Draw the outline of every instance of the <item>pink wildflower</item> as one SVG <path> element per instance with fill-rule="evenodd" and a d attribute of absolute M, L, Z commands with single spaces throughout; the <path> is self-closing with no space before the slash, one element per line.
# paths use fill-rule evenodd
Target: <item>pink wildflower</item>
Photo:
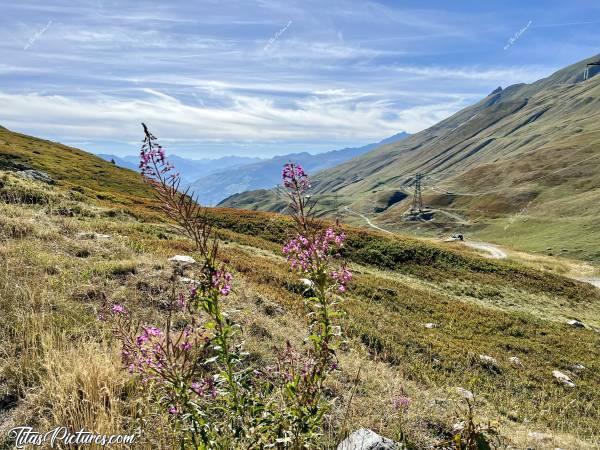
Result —
<path fill-rule="evenodd" d="M 392 405 L 395 411 L 401 410 L 406 411 L 411 403 L 411 399 L 409 397 L 402 395 L 401 395 L 394 397 L 392 400 Z"/>
<path fill-rule="evenodd" d="M 123 305 L 119 304 L 114 304 L 111 309 L 111 312 L 114 314 L 120 315 L 125 313 L 125 309 Z"/>
<path fill-rule="evenodd" d="M 290 163 L 285 164 L 282 172 L 282 177 L 285 187 L 287 188 L 296 190 L 300 192 L 304 192 L 311 187 L 309 179 L 307 175 L 301 165 L 292 162 L 288 162 Z"/>
<path fill-rule="evenodd" d="M 223 270 L 218 270 L 213 274 L 212 281 L 212 286 L 217 289 L 218 289 L 220 294 L 226 296 L 230 293 L 232 288 L 231 283 L 233 277 L 231 273 Z"/>

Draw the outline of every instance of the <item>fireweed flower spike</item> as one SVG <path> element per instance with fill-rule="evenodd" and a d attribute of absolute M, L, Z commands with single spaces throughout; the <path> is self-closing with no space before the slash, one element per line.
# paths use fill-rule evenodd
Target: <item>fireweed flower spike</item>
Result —
<path fill-rule="evenodd" d="M 240 443 L 240 448 L 267 448 L 274 442 L 285 443 L 285 448 L 319 448 L 322 441 L 324 417 L 333 400 L 324 394 L 327 376 L 338 368 L 335 350 L 340 328 L 334 322 L 337 315 L 336 306 L 352 275 L 345 265 L 339 263 L 339 254 L 347 238 L 340 230 L 320 226 L 312 217 L 313 202 L 308 194 L 311 184 L 308 176 L 300 165 L 290 162 L 283 167 L 282 175 L 297 227 L 295 237 L 286 243 L 283 251 L 294 271 L 305 277 L 312 297 L 306 300 L 310 309 L 309 350 L 296 351 L 291 344 L 280 354 L 276 365 L 262 370 L 246 359 L 239 327 L 224 309 L 224 304 L 233 293 L 234 276 L 219 262 L 218 243 L 208 211 L 197 203 L 189 190 L 180 190 L 181 178 L 167 159 L 166 153 L 153 134 L 143 125 L 145 137 L 140 152 L 140 171 L 146 183 L 153 187 L 161 209 L 182 234 L 194 243 L 194 257 L 200 263 L 193 267 L 173 269 L 168 305 L 162 312 L 164 320 L 160 328 L 149 324 L 140 327 L 126 308 L 120 304 L 107 305 L 102 315 L 112 322 L 114 336 L 121 342 L 123 366 L 138 380 L 156 405 L 158 413 L 168 416 L 180 439 L 179 448 L 229 448 L 232 442 Z M 185 270 L 194 271 L 195 286 L 184 286 L 181 279 Z"/>
<path fill-rule="evenodd" d="M 346 234 L 330 227 L 324 228 L 315 220 L 312 211 L 315 204 L 307 193 L 311 186 L 308 176 L 300 165 L 290 162 L 284 166 L 282 173 L 283 182 L 290 200 L 289 206 L 297 226 L 296 235 L 283 246 L 283 252 L 293 270 L 301 275 L 303 284 L 311 286 L 310 291 L 314 296 L 307 300 L 307 304 L 311 310 L 310 316 L 312 322 L 309 340 L 312 344 L 311 352 L 305 357 L 298 356 L 289 344 L 284 356 L 285 366 L 293 368 L 302 361 L 301 366 L 292 370 L 282 371 L 280 376 L 285 381 L 291 392 L 300 393 L 287 400 L 296 405 L 298 411 L 314 410 L 323 415 L 329 406 L 326 400 L 321 396 L 328 374 L 338 369 L 335 348 L 336 337 L 341 334 L 339 326 L 333 325 L 333 319 L 339 314 L 336 310 L 337 301 L 332 292 L 343 293 L 352 277 L 350 270 L 344 265 L 333 264 L 338 258 L 346 240 Z M 304 423 L 311 418 L 300 415 L 298 423 Z"/>

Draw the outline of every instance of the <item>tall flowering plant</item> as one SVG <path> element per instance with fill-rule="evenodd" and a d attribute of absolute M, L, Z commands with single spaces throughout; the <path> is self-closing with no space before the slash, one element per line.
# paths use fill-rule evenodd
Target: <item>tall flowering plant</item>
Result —
<path fill-rule="evenodd" d="M 310 287 L 311 295 L 308 301 L 310 323 L 309 352 L 298 352 L 289 344 L 279 355 L 274 366 L 255 368 L 244 356 L 238 326 L 223 310 L 226 299 L 233 291 L 233 274 L 218 261 L 219 242 L 204 208 L 197 203 L 189 191 L 180 189 L 181 179 L 154 135 L 143 124 L 145 136 L 140 154 L 140 170 L 146 182 L 153 186 L 162 210 L 184 235 L 194 241 L 198 262 L 188 258 L 175 262 L 171 278 L 172 285 L 164 323 L 160 326 L 136 323 L 131 312 L 122 304 L 105 305 L 100 318 L 111 322 L 114 334 L 121 342 L 123 364 L 150 394 L 178 432 L 181 449 L 249 448 L 305 449 L 318 447 L 328 402 L 323 393 L 326 376 L 336 369 L 335 342 L 339 327 L 333 326 L 338 298 L 351 278 L 351 273 L 339 259 L 339 251 L 344 246 L 345 234 L 330 228 L 321 229 L 312 216 L 307 191 L 310 187 L 308 177 L 299 165 L 287 164 L 283 174 L 297 226 L 296 234 L 285 246 L 283 251 L 293 268 Z M 186 271 L 193 271 L 195 282 L 193 289 L 182 289 L 181 278 Z"/>
<path fill-rule="evenodd" d="M 183 261 L 175 262 L 171 279 L 172 285 L 165 323 L 162 327 L 136 325 L 124 305 L 117 304 L 106 307 L 101 317 L 111 321 L 114 333 L 122 344 L 122 360 L 129 372 L 140 379 L 171 417 L 181 437 L 181 448 L 213 448 L 234 437 L 242 440 L 247 437 L 244 427 L 245 416 L 254 414 L 254 404 L 249 392 L 251 370 L 243 366 L 243 356 L 237 335 L 239 327 L 223 312 L 223 301 L 232 291 L 233 275 L 218 260 L 218 237 L 212 228 L 204 209 L 195 200 L 189 190 L 180 190 L 181 176 L 170 163 L 156 138 L 143 123 L 145 137 L 140 152 L 140 171 L 145 181 L 153 187 L 162 210 L 183 235 L 191 239 L 200 258 L 198 262 Z M 194 270 L 195 286 L 191 289 L 182 292 L 180 279 L 186 270 Z"/>
<path fill-rule="evenodd" d="M 328 375 L 337 368 L 335 338 L 340 335 L 340 327 L 334 325 L 334 321 L 340 314 L 337 307 L 340 299 L 339 294 L 344 293 L 352 277 L 352 273 L 341 259 L 340 254 L 346 238 L 343 232 L 329 227 L 325 227 L 314 218 L 313 212 L 315 204 L 308 192 L 311 186 L 308 176 L 300 165 L 290 162 L 284 166 L 282 173 L 283 182 L 289 198 L 289 203 L 296 226 L 295 235 L 284 245 L 283 250 L 292 270 L 300 274 L 309 294 L 306 303 L 310 320 L 310 333 L 308 337 L 311 346 L 302 370 L 289 380 L 286 392 L 294 394 L 289 396 L 290 401 L 298 405 L 298 422 L 304 424 L 316 419 L 321 420 L 329 405 L 323 397 L 324 385 Z"/>

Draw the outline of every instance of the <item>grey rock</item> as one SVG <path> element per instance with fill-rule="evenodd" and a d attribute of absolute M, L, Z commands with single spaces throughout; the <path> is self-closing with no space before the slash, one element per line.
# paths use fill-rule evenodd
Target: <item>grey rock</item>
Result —
<path fill-rule="evenodd" d="M 439 326 L 439 324 L 435 323 L 426 323 L 425 326 L 425 328 L 431 329 L 438 328 Z"/>
<path fill-rule="evenodd" d="M 40 171 L 32 169 L 24 170 L 15 173 L 16 175 L 27 180 L 44 182 L 44 183 L 52 185 L 55 184 L 55 180 L 50 177 L 47 173 Z"/>
<path fill-rule="evenodd" d="M 542 442 L 547 442 L 552 440 L 553 439 L 553 435 L 546 433 L 534 431 L 528 433 L 528 437 L 537 441 Z"/>
<path fill-rule="evenodd" d="M 500 368 L 497 361 L 494 357 L 487 355 L 483 354 L 479 355 L 479 361 L 482 367 L 486 368 L 489 371 L 496 372 L 500 372 Z"/>
<path fill-rule="evenodd" d="M 397 444 L 390 440 L 381 436 L 369 429 L 362 428 L 352 433 L 343 441 L 337 446 L 337 450 L 393 450 L 401 448 Z"/>
<path fill-rule="evenodd" d="M 186 277 L 180 277 L 180 281 L 186 284 L 200 285 L 199 284 L 201 283 L 199 281 Z"/>
<path fill-rule="evenodd" d="M 97 233 L 93 232 L 81 232 L 77 233 L 76 238 L 81 239 L 110 239 L 111 237 L 110 235 Z"/>

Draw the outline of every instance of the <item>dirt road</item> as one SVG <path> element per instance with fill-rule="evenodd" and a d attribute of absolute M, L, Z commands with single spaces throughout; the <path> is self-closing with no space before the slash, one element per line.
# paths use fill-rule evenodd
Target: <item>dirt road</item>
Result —
<path fill-rule="evenodd" d="M 502 250 L 494 245 L 485 242 L 463 241 L 464 245 L 476 249 L 484 251 L 489 253 L 491 258 L 496 259 L 503 259 L 507 258 L 507 254 Z"/>
<path fill-rule="evenodd" d="M 370 219 L 364 215 L 355 211 L 351 210 L 347 205 L 343 208 L 347 211 L 364 219 L 369 226 L 379 231 L 386 232 L 384 233 L 394 234 L 390 231 L 384 229 L 372 223 Z"/>

